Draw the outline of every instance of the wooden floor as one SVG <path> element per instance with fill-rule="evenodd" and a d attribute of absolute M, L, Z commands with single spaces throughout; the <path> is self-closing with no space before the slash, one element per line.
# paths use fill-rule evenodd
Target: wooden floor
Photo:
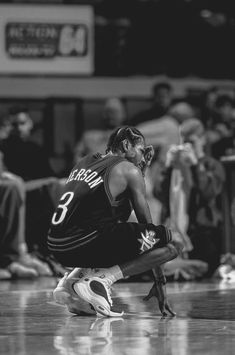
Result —
<path fill-rule="evenodd" d="M 53 278 L 44 278 L 34 281 L 22 281 L 0 282 L 0 355 L 9 355 L 39 354 L 48 355 L 87 355 L 91 354 L 108 355 L 139 355 L 162 354 L 173 355 L 206 354 L 220 355 L 235 354 L 235 283 L 226 283 L 215 281 L 196 283 L 168 283 L 168 291 L 170 302 L 177 314 L 176 318 L 168 318 L 162 319 L 155 301 L 151 300 L 145 303 L 141 299 L 146 294 L 150 287 L 150 283 L 116 283 L 114 290 L 114 303 L 121 303 L 126 312 L 123 318 L 109 318 L 83 317 L 73 316 L 62 306 L 53 303 L 52 290 L 58 281 Z"/>

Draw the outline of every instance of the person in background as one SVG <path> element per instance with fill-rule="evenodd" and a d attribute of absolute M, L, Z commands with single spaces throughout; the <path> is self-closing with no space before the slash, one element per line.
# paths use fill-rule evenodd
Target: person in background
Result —
<path fill-rule="evenodd" d="M 202 99 L 202 101 L 200 109 L 200 118 L 204 125 L 206 130 L 208 129 L 212 129 L 215 122 L 216 116 L 216 100 L 219 94 L 219 88 L 216 86 L 211 86 L 207 88 L 203 94 Z"/>
<path fill-rule="evenodd" d="M 221 252 L 222 223 L 221 195 L 225 179 L 225 174 L 222 164 L 217 160 L 205 153 L 206 137 L 204 126 L 200 120 L 192 118 L 185 121 L 181 126 L 181 132 L 183 144 L 179 145 L 175 145 L 170 148 L 167 154 L 165 175 L 162 184 L 158 197 L 162 202 L 162 222 L 170 221 L 170 226 L 172 226 L 172 231 L 176 230 L 182 237 L 182 233 L 189 237 L 188 259 L 193 259 L 200 260 L 208 264 L 208 271 L 205 268 L 203 276 L 212 276 L 219 264 Z M 184 269 L 186 277 L 190 277 L 184 267 L 185 262 L 182 259 L 180 267 Z M 181 193 L 176 196 L 176 191 L 180 183 Z M 166 266 L 175 269 L 174 261 Z M 176 205 L 174 198 L 178 198 Z M 197 271 L 193 277 L 197 276 Z M 176 180 L 179 175 L 180 179 Z"/>
<path fill-rule="evenodd" d="M 48 276 L 52 274 L 46 263 L 42 262 L 37 258 L 29 254 L 27 244 L 25 240 L 25 207 L 26 199 L 25 182 L 18 176 L 6 170 L 3 161 L 3 154 L 0 150 L 0 243 L 1 247 L 0 258 L 0 279 L 21 278 L 30 278 L 40 276 Z M 10 126 L 5 123 L 5 118 L 2 118 L 0 124 L 0 138 L 5 139 L 10 131 Z"/>
<path fill-rule="evenodd" d="M 146 146 L 144 137 L 136 128 L 129 126 L 122 126 L 115 129 L 108 140 L 106 154 L 97 153 L 88 155 L 79 161 L 72 170 L 68 178 L 63 192 L 52 219 L 48 237 L 48 248 L 63 265 L 74 268 L 70 274 L 66 274 L 54 291 L 54 297 L 57 302 L 67 305 L 70 310 L 78 314 L 83 312 L 113 317 L 120 316 L 124 313 L 114 309 L 110 293 L 110 286 L 117 280 L 152 269 L 156 279 L 146 300 L 156 295 L 162 315 L 175 315 L 167 302 L 165 279 L 162 264 L 176 257 L 182 249 L 182 244 L 172 240 L 170 230 L 162 225 L 154 226 L 146 197 L 144 177 L 146 168 L 150 165 L 154 153 L 152 146 Z M 139 223 L 129 223 L 128 219 L 133 208 Z"/>
<path fill-rule="evenodd" d="M 106 148 L 108 139 L 110 134 L 112 130 L 121 125 L 125 124 L 127 119 L 127 115 L 125 107 L 121 99 L 117 97 L 111 97 L 106 100 L 104 104 L 102 116 L 102 123 L 101 121 L 102 128 L 98 129 L 93 129 L 85 131 L 82 138 L 75 147 L 74 152 L 74 164 L 80 159 L 87 154 L 92 153 L 98 151 L 104 153 Z"/>
<path fill-rule="evenodd" d="M 9 109 L 8 122 L 11 128 L 7 137 L 1 141 L 0 148 L 4 156 L 4 163 L 8 171 L 9 171 L 21 177 L 24 181 L 28 181 L 52 176 L 56 175 L 50 165 L 46 150 L 36 142 L 32 140 L 33 121 L 26 107 L 22 106 L 15 106 Z"/>
<path fill-rule="evenodd" d="M 33 121 L 26 107 L 22 106 L 15 106 L 9 109 L 9 113 L 4 118 L 4 123 L 2 127 L 2 138 L 0 142 L 0 150 L 2 153 L 4 181 L 9 180 L 9 184 L 16 184 L 21 196 L 22 204 L 22 215 L 20 224 L 22 227 L 21 238 L 25 241 L 27 248 L 29 252 L 41 251 L 39 254 L 47 254 L 46 239 L 50 221 L 53 212 L 57 201 L 57 194 L 60 189 L 59 179 L 57 179 L 50 165 L 45 149 L 32 139 Z"/>
<path fill-rule="evenodd" d="M 24 202 L 22 199 L 21 189 L 19 187 L 19 181 L 12 177 L 11 178 L 3 173 L 0 177 L 0 280 L 11 279 L 20 279 L 25 278 L 29 279 L 41 276 L 53 276 L 50 267 L 33 255 L 28 253 L 27 246 L 25 242 L 22 228 L 23 220 Z"/>
<path fill-rule="evenodd" d="M 214 157 L 218 159 L 222 157 L 222 156 L 235 154 L 235 125 L 234 104 L 232 99 L 228 94 L 224 94 L 218 96 L 215 102 L 216 114 L 214 123 L 211 129 L 207 130 L 208 139 L 210 144 L 211 154 Z"/>
<path fill-rule="evenodd" d="M 151 208 L 157 212 L 154 215 L 154 221 L 156 222 L 160 220 L 160 214 L 161 204 L 157 197 L 157 190 L 160 188 L 162 179 L 162 172 L 165 168 L 166 153 L 172 144 L 180 144 L 180 137 L 179 128 L 181 123 L 190 118 L 193 117 L 194 113 L 192 106 L 184 101 L 180 101 L 180 102 L 173 104 L 165 115 L 160 118 L 149 121 L 138 125 L 137 127 L 145 137 L 147 143 L 153 146 L 155 154 L 152 164 L 146 175 L 146 181 L 148 196 L 148 200 L 151 205 Z"/>
<path fill-rule="evenodd" d="M 22 203 L 18 188 L 14 184 L 10 184 L 9 181 L 5 181 L 1 176 L 0 179 L 0 280 L 15 278 L 33 278 L 38 276 L 37 272 L 34 268 L 25 266 L 19 262 L 20 256 L 20 238 L 19 234 L 20 226 L 20 215 L 19 211 Z"/>
<path fill-rule="evenodd" d="M 194 116 L 194 111 L 191 105 L 185 101 L 181 101 L 172 105 L 169 109 L 166 114 L 159 118 L 146 122 L 137 125 L 137 128 L 142 132 L 146 139 L 146 141 L 154 147 L 155 153 L 157 153 L 158 159 L 165 161 L 166 152 L 169 148 L 171 144 L 180 144 L 179 128 L 180 124 L 186 120 Z"/>
<path fill-rule="evenodd" d="M 166 81 L 162 81 L 164 82 L 159 82 L 154 85 L 152 89 L 152 105 L 149 109 L 142 111 L 138 113 L 133 117 L 129 120 L 129 124 L 136 126 L 142 123 L 157 119 L 165 115 L 168 111 L 172 103 L 172 98 L 173 100 L 172 93 L 172 88 L 171 84 Z"/>

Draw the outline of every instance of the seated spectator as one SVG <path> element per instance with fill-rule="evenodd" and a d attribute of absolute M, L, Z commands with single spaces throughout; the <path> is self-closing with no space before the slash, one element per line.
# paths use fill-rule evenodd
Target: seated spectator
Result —
<path fill-rule="evenodd" d="M 126 111 L 123 103 L 120 98 L 114 97 L 107 99 L 104 105 L 102 120 L 101 125 L 102 123 L 102 129 L 93 129 L 85 131 L 82 138 L 78 143 L 75 148 L 74 160 L 75 162 L 83 156 L 90 153 L 99 151 L 97 152 L 105 153 L 106 146 L 107 144 L 108 138 L 113 129 L 124 124 L 126 120 Z"/>
<path fill-rule="evenodd" d="M 140 112 L 130 119 L 129 123 L 135 126 L 144 122 L 150 121 L 154 119 L 157 119 L 161 117 L 166 114 L 172 102 L 172 87 L 168 82 L 164 81 L 165 82 L 160 82 L 155 84 L 152 89 L 152 106 L 148 109 Z"/>
<path fill-rule="evenodd" d="M 25 208 L 24 189 L 24 184 L 21 179 L 11 174 L 5 172 L 0 168 L 0 280 L 14 278 L 33 278 L 39 276 L 48 276 L 53 274 L 47 264 L 42 262 L 35 257 L 30 255 L 28 252 L 24 237 Z"/>
<path fill-rule="evenodd" d="M 201 113 L 201 119 L 206 129 L 210 129 L 212 128 L 215 121 L 216 111 L 215 103 L 217 98 L 219 94 L 219 88 L 215 86 L 210 86 L 205 92 L 202 99 L 202 104 L 200 109 Z"/>
<path fill-rule="evenodd" d="M 221 156 L 235 154 L 235 138 L 234 140 L 235 132 L 235 125 L 234 108 L 234 104 L 232 98 L 228 95 L 219 95 L 215 103 L 216 111 L 216 118 L 213 126 L 207 133 L 211 148 L 211 154 L 216 158 L 220 158 Z"/>
<path fill-rule="evenodd" d="M 25 210 L 26 194 L 24 181 L 19 177 L 5 170 L 3 162 L 3 155 L 0 150 L 0 247 L 0 280 L 14 278 L 30 278 L 38 276 L 46 276 L 53 275 L 48 265 L 40 260 L 34 255 L 28 254 L 28 247 L 25 238 Z M 5 139 L 10 131 L 11 128 L 5 119 L 1 117 L 0 126 L 0 139 Z"/>
<path fill-rule="evenodd" d="M 6 129 L 1 130 L 4 134 L 0 142 L 0 149 L 3 155 L 4 167 L 4 174 L 8 176 L 8 180 L 16 182 L 21 181 L 21 186 L 24 186 L 24 191 L 26 208 L 25 227 L 26 242 L 30 252 L 36 249 L 42 249 L 43 253 L 47 253 L 46 241 L 50 220 L 53 213 L 56 202 L 57 193 L 60 186 L 59 180 L 53 175 L 55 175 L 49 163 L 48 156 L 42 147 L 31 139 L 31 134 L 33 126 L 33 122 L 26 108 L 21 106 L 10 109 L 8 117 L 4 119 Z M 21 195 L 23 190 L 21 188 Z"/>
<path fill-rule="evenodd" d="M 13 276 L 18 277 L 25 277 L 30 278 L 37 277 L 37 272 L 32 268 L 24 267 L 22 264 L 18 263 L 19 255 L 19 239 L 18 235 L 19 225 L 19 210 L 21 203 L 20 196 L 17 189 L 12 185 L 6 184 L 2 181 L 0 181 L 0 247 L 0 280 L 9 279 Z"/>
<path fill-rule="evenodd" d="M 193 118 L 194 114 L 193 108 L 186 101 L 181 101 L 171 106 L 167 113 L 160 118 L 139 124 L 137 127 L 146 138 L 147 143 L 153 145 L 155 151 L 158 151 L 158 155 L 165 161 L 166 152 L 169 148 L 171 144 L 180 144 L 180 124 L 189 118 Z"/>
<path fill-rule="evenodd" d="M 232 282 L 232 284 L 235 280 L 235 254 L 229 253 L 229 252 L 221 256 L 221 261 L 220 259 L 221 264 L 216 271 L 215 276 L 222 279 L 223 280 L 227 283 L 228 282 Z"/>
<path fill-rule="evenodd" d="M 33 127 L 33 122 L 28 112 L 27 108 L 21 106 L 17 107 L 12 107 L 9 112 L 8 123 L 11 128 L 8 135 L 1 142 L 0 148 L 4 155 L 4 162 L 7 169 L 13 173 L 21 177 L 25 181 L 33 180 L 55 175 L 50 165 L 48 157 L 46 152 L 42 146 L 32 140 L 31 134 Z"/>
<path fill-rule="evenodd" d="M 151 206 L 151 208 L 154 212 L 153 216 L 155 223 L 160 223 L 161 207 L 161 201 L 159 201 L 158 195 L 160 191 L 163 178 L 163 172 L 165 169 L 166 154 L 169 148 L 173 144 L 180 144 L 181 139 L 180 132 L 180 124 L 194 115 L 193 108 L 186 101 L 181 101 L 174 104 L 169 109 L 167 114 L 160 118 L 139 124 L 137 127 L 146 138 L 146 142 L 154 147 L 155 155 L 151 166 L 146 176 L 146 182 L 148 194 L 148 202 Z"/>
<path fill-rule="evenodd" d="M 12 129 L 12 127 L 9 121 L 4 112 L 0 112 L 0 143 L 9 136 L 10 132 Z M 3 164 L 3 159 L 2 162 Z"/>
<path fill-rule="evenodd" d="M 225 176 L 223 168 L 220 162 L 206 154 L 204 149 L 206 142 L 206 138 L 204 128 L 201 122 L 196 119 L 188 119 L 181 125 L 181 132 L 184 144 L 172 146 L 167 153 L 166 168 L 164 178 L 162 182 L 162 189 L 159 189 L 158 197 L 162 203 L 162 220 L 166 223 L 170 223 L 177 235 L 185 241 L 188 252 L 188 258 L 199 260 L 208 264 L 208 269 L 204 276 L 211 276 L 219 265 L 221 252 L 222 220 L 222 213 L 220 201 L 223 185 L 225 180 Z M 180 260 L 179 269 L 181 264 L 184 272 L 185 261 Z M 174 272 L 175 265 L 169 263 L 170 270 Z M 174 198 L 178 199 L 176 204 Z"/>

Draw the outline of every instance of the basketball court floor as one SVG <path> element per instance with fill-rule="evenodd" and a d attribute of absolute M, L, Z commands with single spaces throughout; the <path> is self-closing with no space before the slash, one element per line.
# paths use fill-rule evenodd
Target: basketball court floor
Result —
<path fill-rule="evenodd" d="M 97 318 L 93 316 L 84 317 L 74 316 L 67 311 L 65 307 L 54 303 L 52 297 L 52 291 L 58 281 L 54 278 L 41 278 L 34 281 L 0 281 L 0 355 L 40 355 L 88 355 L 92 354 L 107 355 L 151 355 L 161 354 L 174 355 L 207 354 L 220 355 L 235 354 L 235 283 L 230 283 L 217 280 L 205 282 L 168 283 L 168 293 L 170 302 L 173 308 L 177 313 L 177 317 L 161 318 L 155 298 L 147 302 L 142 301 L 143 296 L 147 294 L 152 283 L 117 283 L 114 288 L 113 297 L 115 304 L 119 304 L 125 311 L 125 315 L 121 318 Z"/>

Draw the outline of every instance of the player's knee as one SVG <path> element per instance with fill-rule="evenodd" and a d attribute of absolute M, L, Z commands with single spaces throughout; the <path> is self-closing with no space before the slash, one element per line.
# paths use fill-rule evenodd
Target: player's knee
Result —
<path fill-rule="evenodd" d="M 170 229 L 163 225 L 159 225 L 155 226 L 155 234 L 156 232 L 155 239 L 157 240 L 156 247 L 163 247 L 167 245 L 168 243 L 172 241 L 172 234 Z"/>

